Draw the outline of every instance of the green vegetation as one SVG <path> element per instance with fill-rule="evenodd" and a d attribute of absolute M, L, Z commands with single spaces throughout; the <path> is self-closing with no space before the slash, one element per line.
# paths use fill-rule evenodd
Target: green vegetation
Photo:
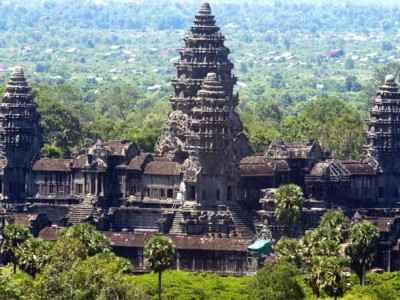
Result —
<path fill-rule="evenodd" d="M 394 300 L 400 297 L 398 286 L 400 272 L 377 274 L 367 273 L 365 286 L 361 286 L 355 276 L 346 276 L 342 269 L 350 263 L 337 248 L 330 251 L 318 249 L 326 247 L 328 231 L 338 237 L 337 241 L 344 241 L 347 235 L 348 219 L 338 211 L 325 214 L 316 230 L 308 232 L 302 240 L 281 240 L 275 248 L 278 261 L 275 265 L 267 264 L 254 275 L 245 277 L 224 277 L 208 273 L 191 273 L 180 271 L 164 271 L 162 296 L 164 300 L 198 300 L 202 299 L 213 300 L 225 299 L 229 300 L 276 299 L 304 299 L 315 300 L 317 295 L 322 299 L 335 299 L 344 294 L 343 299 L 377 300 L 381 299 Z M 0 299 L 15 300 L 80 299 L 78 300 L 107 299 L 143 300 L 159 298 L 158 291 L 159 271 L 167 269 L 171 262 L 171 243 L 162 241 L 161 255 L 167 258 L 161 266 L 154 267 L 155 273 L 138 276 L 132 275 L 132 265 L 125 259 L 115 256 L 109 249 L 109 242 L 95 228 L 88 224 L 79 224 L 64 230 L 59 239 L 52 243 L 32 238 L 28 238 L 16 247 L 15 261 L 11 256 L 5 257 L 12 264 L 0 267 Z M 11 232 L 21 232 L 17 236 L 28 237 L 19 229 L 20 225 L 9 225 L 5 228 L 11 242 Z M 158 238 L 148 245 L 156 244 L 157 253 L 161 245 Z M 301 273 L 294 264 L 306 267 L 306 274 Z M 355 224 L 350 230 L 350 242 L 357 229 Z M 14 261 L 19 268 L 13 273 Z M 373 232 L 369 224 L 369 231 Z M 154 251 L 153 257 L 157 256 Z"/>
<path fill-rule="evenodd" d="M 299 272 L 293 265 L 285 263 L 279 263 L 275 265 L 267 264 L 261 269 L 250 279 L 248 287 L 249 295 L 249 299 L 269 300 L 304 299 L 304 293 L 298 281 L 299 279 Z"/>
<path fill-rule="evenodd" d="M 336 299 L 343 296 L 346 293 L 364 295 L 365 293 L 361 291 L 356 281 L 345 272 L 345 269 L 350 267 L 358 275 L 360 284 L 364 285 L 364 279 L 366 268 L 372 265 L 374 256 L 376 252 L 377 240 L 379 236 L 379 231 L 377 227 L 370 223 L 365 221 L 356 223 L 351 226 L 348 218 L 340 211 L 331 211 L 325 213 L 320 220 L 319 226 L 314 230 L 308 230 L 301 239 L 288 239 L 284 238 L 277 242 L 274 248 L 277 262 L 280 263 L 289 263 L 301 270 L 304 271 L 304 280 L 317 298 L 330 296 Z M 369 295 L 373 296 L 375 292 L 371 292 Z"/>
<path fill-rule="evenodd" d="M 247 284 L 250 278 L 246 277 L 222 277 L 216 274 L 204 273 L 191 273 L 180 271 L 166 271 L 163 275 L 163 284 L 162 299 L 165 300 L 198 300 L 202 299 L 213 300 L 218 300 L 222 299 L 231 300 L 243 300 L 248 299 L 247 292 L 248 294 Z M 146 275 L 134 277 L 134 281 L 145 289 L 146 293 L 151 296 L 151 299 L 157 299 L 157 288 L 158 274 L 146 274 Z"/>

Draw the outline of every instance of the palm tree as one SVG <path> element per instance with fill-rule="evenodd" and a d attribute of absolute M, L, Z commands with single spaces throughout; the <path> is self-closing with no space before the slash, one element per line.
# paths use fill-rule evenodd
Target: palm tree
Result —
<path fill-rule="evenodd" d="M 323 266 L 324 270 L 323 279 L 323 283 L 322 287 L 325 292 L 330 296 L 332 296 L 336 300 L 338 296 L 343 296 L 346 290 L 350 288 L 350 284 L 349 279 L 344 273 L 344 269 L 349 262 L 347 258 L 339 257 L 325 257 L 323 260 Z"/>
<path fill-rule="evenodd" d="M 282 262 L 287 262 L 292 264 L 298 267 L 299 268 L 301 267 L 302 259 L 300 251 L 299 241 L 295 239 L 289 239 L 283 238 L 277 242 L 274 248 L 274 251 L 277 261 Z"/>
<path fill-rule="evenodd" d="M 149 266 L 151 270 L 158 274 L 158 299 L 161 300 L 161 278 L 162 272 L 166 270 L 171 266 L 174 256 L 175 248 L 171 240 L 166 237 L 160 236 L 156 236 L 151 239 L 146 244 L 144 250 L 144 255 L 146 263 Z"/>
<path fill-rule="evenodd" d="M 277 220 L 285 224 L 290 228 L 293 222 L 299 217 L 304 199 L 302 191 L 300 187 L 294 184 L 288 184 L 286 185 L 282 185 L 278 188 L 274 194 L 275 204 L 274 214 Z"/>
<path fill-rule="evenodd" d="M 367 221 L 363 221 L 355 224 L 351 227 L 350 232 L 350 244 L 347 248 L 346 251 L 351 258 L 353 266 L 359 277 L 361 285 L 365 285 L 365 278 L 366 268 L 373 260 L 377 248 L 377 244 L 379 237 L 379 230 L 376 226 L 371 223 Z"/>
<path fill-rule="evenodd" d="M 318 299 L 322 291 L 326 292 L 330 296 L 332 296 L 336 300 L 338 296 L 342 296 L 344 293 L 350 286 L 348 278 L 343 272 L 345 267 L 348 263 L 348 259 L 347 258 L 331 256 L 313 256 L 309 265 L 306 276 L 306 282 L 310 285 L 314 293 Z"/>
<path fill-rule="evenodd" d="M 344 237 L 344 233 L 348 230 L 350 223 L 348 217 L 344 215 L 342 211 L 329 211 L 324 214 L 321 219 L 319 224 L 319 228 L 320 228 L 328 235 L 329 239 L 334 239 L 339 243 L 343 241 Z"/>
<path fill-rule="evenodd" d="M 1 248 L 1 250 L 9 261 L 13 263 L 14 274 L 16 273 L 17 261 L 16 255 L 16 251 L 19 245 L 25 241 L 30 235 L 29 230 L 22 225 L 18 224 L 9 224 L 4 229 L 4 239 Z"/>
<path fill-rule="evenodd" d="M 98 253 L 102 253 L 110 251 L 110 243 L 102 233 L 98 231 L 94 225 L 87 223 L 81 223 L 65 229 L 61 231 L 60 235 L 63 236 L 76 239 L 82 242 L 86 247 L 88 251 L 88 255 L 92 256 Z"/>
<path fill-rule="evenodd" d="M 320 294 L 322 290 L 323 282 L 323 275 L 324 269 L 322 263 L 323 258 L 319 256 L 314 256 L 316 257 L 312 257 L 308 265 L 307 269 L 307 273 L 305 276 L 306 283 L 311 287 L 314 294 L 319 298 Z"/>
<path fill-rule="evenodd" d="M 51 249 L 52 245 L 50 242 L 46 241 L 36 238 L 29 238 L 17 247 L 16 254 L 17 262 L 21 269 L 29 274 L 34 278 L 37 273 L 48 263 L 49 259 L 49 253 Z"/>

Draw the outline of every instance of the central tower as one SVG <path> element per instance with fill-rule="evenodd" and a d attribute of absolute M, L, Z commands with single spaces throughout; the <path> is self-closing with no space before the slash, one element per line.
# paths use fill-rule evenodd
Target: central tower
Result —
<path fill-rule="evenodd" d="M 175 63 L 177 70 L 177 77 L 171 81 L 175 93 L 169 98 L 172 110 L 166 123 L 165 128 L 156 145 L 155 150 L 157 154 L 169 157 L 176 161 L 182 162 L 189 157 L 190 147 L 187 146 L 187 135 L 189 131 L 189 122 L 194 116 L 193 110 L 198 92 L 201 88 L 204 80 L 209 73 L 214 73 L 213 77 L 223 87 L 226 108 L 230 111 L 229 115 L 233 157 L 237 161 L 252 152 L 247 139 L 243 132 L 243 126 L 235 109 L 239 100 L 238 95 L 233 93 L 233 88 L 236 83 L 236 77 L 232 75 L 233 64 L 227 59 L 230 51 L 224 44 L 225 38 L 216 25 L 209 3 L 203 3 L 200 8 L 190 29 L 184 39 L 185 44 L 180 50 L 180 60 Z"/>

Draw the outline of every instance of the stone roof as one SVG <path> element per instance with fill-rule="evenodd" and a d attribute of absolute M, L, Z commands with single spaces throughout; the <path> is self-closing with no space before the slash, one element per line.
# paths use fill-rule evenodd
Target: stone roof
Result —
<path fill-rule="evenodd" d="M 265 156 L 261 155 L 254 155 L 252 156 L 248 156 L 243 158 L 240 162 L 240 176 L 244 177 L 247 176 L 273 176 L 275 175 L 274 168 L 276 166 L 271 165 L 267 160 Z"/>
<path fill-rule="evenodd" d="M 81 155 L 74 157 L 73 162 L 73 168 L 75 168 L 82 169 L 89 164 L 89 158 L 87 154 L 81 154 Z"/>
<path fill-rule="evenodd" d="M 132 159 L 131 160 L 127 167 L 128 170 L 141 170 L 143 169 L 146 162 L 146 160 L 150 159 L 151 156 L 149 155 L 140 155 L 138 156 L 137 156 Z"/>
<path fill-rule="evenodd" d="M 127 151 L 128 150 L 130 146 L 134 145 L 134 143 L 128 140 L 121 140 L 123 141 L 115 140 L 111 140 L 107 141 L 104 141 L 103 143 L 104 147 L 107 147 L 110 151 L 109 155 L 116 156 L 125 156 Z"/>
<path fill-rule="evenodd" d="M 287 172 L 289 171 L 289 167 L 288 163 L 284 160 L 274 160 L 274 162 L 276 166 L 276 171 L 281 172 Z"/>
<path fill-rule="evenodd" d="M 35 221 L 39 215 L 39 213 L 12 213 L 14 214 L 7 215 L 5 218 L 8 224 L 19 224 L 25 227 L 26 228 L 30 228 L 32 224 L 32 221 Z"/>
<path fill-rule="evenodd" d="M 173 242 L 176 248 L 176 249 L 189 250 L 197 250 L 220 251 L 228 251 L 247 252 L 247 247 L 251 244 L 252 240 L 250 239 L 218 238 L 198 236 L 168 236 Z M 107 238 L 111 241 L 112 246 L 127 247 L 140 248 L 144 246 L 147 241 L 151 239 L 154 235 L 138 234 L 127 232 L 103 232 Z"/>
<path fill-rule="evenodd" d="M 144 172 L 145 174 L 166 175 L 180 175 L 181 171 L 181 164 L 177 163 L 178 162 L 166 161 L 151 161 L 150 163 L 146 165 Z"/>
<path fill-rule="evenodd" d="M 71 170 L 73 159 L 50 158 L 49 158 L 42 158 L 44 159 L 37 160 L 34 165 L 33 168 L 34 171 L 52 171 L 67 172 Z"/>
<path fill-rule="evenodd" d="M 321 147 L 319 143 L 313 140 L 305 142 L 301 143 L 286 143 L 275 141 L 271 142 L 267 149 L 267 155 L 268 155 L 275 159 L 306 159 L 310 158 L 313 150 L 318 151 L 321 157 L 323 156 Z"/>
<path fill-rule="evenodd" d="M 374 169 L 370 164 L 357 162 L 349 161 L 351 162 L 341 161 L 341 164 L 349 171 L 350 175 L 372 175 L 376 174 L 375 170 Z"/>
<path fill-rule="evenodd" d="M 197 236 L 168 236 L 173 242 L 176 248 L 176 249 L 189 250 L 223 251 L 247 252 L 247 247 L 251 244 L 252 239 L 221 238 Z M 122 247 L 141 248 L 155 235 L 151 234 L 137 234 L 130 232 L 115 232 L 108 231 L 102 232 L 110 241 L 112 246 L 117 247 Z M 59 234 L 60 228 L 46 227 L 40 231 L 39 237 L 45 240 L 57 240 Z"/>
<path fill-rule="evenodd" d="M 46 227 L 42 229 L 39 234 L 39 238 L 49 241 L 53 241 L 57 240 L 59 236 L 60 228 L 54 227 Z"/>
<path fill-rule="evenodd" d="M 366 216 L 366 221 L 368 221 L 372 223 L 379 228 L 380 232 L 390 232 L 391 230 L 391 228 L 394 222 L 394 218 L 382 217 L 372 217 Z"/>
<path fill-rule="evenodd" d="M 272 167 L 268 164 L 263 163 L 265 164 L 248 164 L 240 165 L 240 176 L 274 176 L 275 173 Z"/>

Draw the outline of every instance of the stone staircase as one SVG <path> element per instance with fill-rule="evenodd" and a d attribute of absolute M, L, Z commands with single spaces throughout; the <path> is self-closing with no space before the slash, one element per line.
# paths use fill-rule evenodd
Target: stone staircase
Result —
<path fill-rule="evenodd" d="M 85 219 L 88 217 L 92 216 L 95 208 L 94 207 L 92 203 L 94 199 L 93 197 L 85 197 L 82 202 L 73 209 L 70 215 L 68 222 L 70 225 L 74 225 L 80 223 Z"/>
<path fill-rule="evenodd" d="M 255 238 L 255 233 L 253 229 L 254 225 L 252 222 L 252 220 L 245 211 L 243 211 L 241 207 L 236 203 L 230 203 L 229 205 L 229 209 L 231 213 L 232 218 L 236 227 L 236 232 L 238 236 L 239 237 L 244 238 L 248 238 L 250 239 Z"/>
<path fill-rule="evenodd" d="M 182 221 L 183 217 L 183 215 L 181 211 L 175 211 L 175 214 L 173 222 L 171 228 L 169 232 L 169 234 L 182 234 L 180 223 Z"/>

